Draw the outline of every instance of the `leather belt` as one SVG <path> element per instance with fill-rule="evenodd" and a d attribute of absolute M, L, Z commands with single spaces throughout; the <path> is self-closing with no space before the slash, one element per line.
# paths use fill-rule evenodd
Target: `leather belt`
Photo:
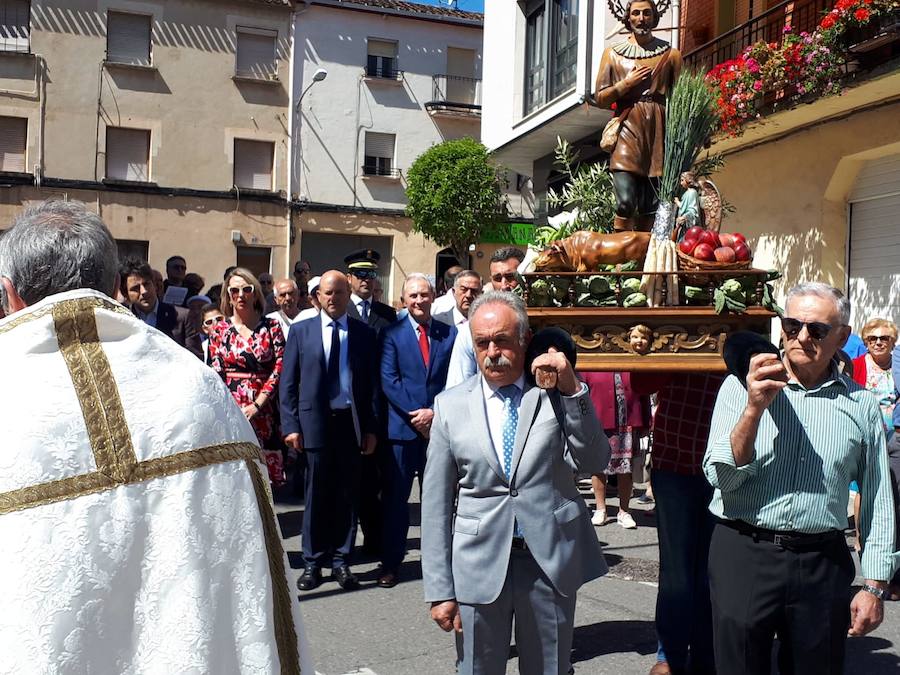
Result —
<path fill-rule="evenodd" d="M 820 533 L 806 533 L 790 531 L 777 531 L 754 527 L 744 521 L 719 519 L 721 524 L 757 541 L 766 541 L 789 550 L 815 550 L 820 549 L 838 539 L 843 539 L 843 533 L 838 530 L 830 530 Z"/>
<path fill-rule="evenodd" d="M 528 550 L 528 545 L 523 537 L 512 537 L 511 548 L 515 550 Z"/>

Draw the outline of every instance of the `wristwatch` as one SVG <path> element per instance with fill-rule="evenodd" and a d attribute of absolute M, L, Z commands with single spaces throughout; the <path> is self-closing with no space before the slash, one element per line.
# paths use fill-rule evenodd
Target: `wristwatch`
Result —
<path fill-rule="evenodd" d="M 888 591 L 885 589 L 880 589 L 876 587 L 866 584 L 862 585 L 862 590 L 863 590 L 873 595 L 879 599 L 883 601 L 887 599 L 888 595 Z"/>

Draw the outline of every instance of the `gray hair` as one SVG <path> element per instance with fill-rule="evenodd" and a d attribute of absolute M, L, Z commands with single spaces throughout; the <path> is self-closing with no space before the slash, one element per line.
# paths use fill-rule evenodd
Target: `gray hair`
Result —
<path fill-rule="evenodd" d="M 524 344 L 529 328 L 529 323 L 526 306 L 522 298 L 512 292 L 498 291 L 491 290 L 484 293 L 476 298 L 470 306 L 468 315 L 470 330 L 474 323 L 475 316 L 480 309 L 486 305 L 504 305 L 515 311 L 517 318 L 518 335 L 520 344 Z"/>
<path fill-rule="evenodd" d="M 833 301 L 838 312 L 841 324 L 849 326 L 851 306 L 850 301 L 839 289 L 820 282 L 808 282 L 799 284 L 790 289 L 787 295 L 786 302 L 786 306 L 793 298 L 803 296 L 816 296 Z"/>
<path fill-rule="evenodd" d="M 404 295 L 405 297 L 406 286 L 412 281 L 424 281 L 427 285 L 432 295 L 434 295 L 435 291 L 434 286 L 428 276 L 423 273 L 413 272 L 407 275 L 404 281 L 403 288 Z"/>
<path fill-rule="evenodd" d="M 478 280 L 480 284 L 483 284 L 482 278 L 478 273 L 473 270 L 463 270 L 457 274 L 454 280 L 454 287 L 458 287 L 461 280 L 468 278 L 473 278 Z"/>
<path fill-rule="evenodd" d="M 107 227 L 98 215 L 89 211 L 83 203 L 48 200 L 24 210 L 15 220 L 12 226 L 0 240 L 0 275 L 7 277 L 26 305 L 32 305 L 51 295 L 76 289 L 89 288 L 108 294 L 113 292 L 118 265 L 117 246 Z M 7 300 L 4 296 L 4 307 L 8 309 Z"/>

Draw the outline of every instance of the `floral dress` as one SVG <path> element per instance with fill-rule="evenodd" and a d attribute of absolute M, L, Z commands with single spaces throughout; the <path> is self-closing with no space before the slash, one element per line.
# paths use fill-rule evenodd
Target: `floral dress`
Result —
<path fill-rule="evenodd" d="M 877 399 L 882 413 L 886 436 L 886 440 L 890 441 L 894 433 L 893 418 L 893 411 L 897 401 L 897 394 L 891 368 L 881 369 L 874 361 L 870 355 L 866 355 L 866 379 L 865 388 L 873 393 Z"/>
<path fill-rule="evenodd" d="M 238 405 L 242 408 L 253 403 L 261 393 L 266 395 L 266 402 L 250 422 L 263 449 L 271 481 L 276 487 L 284 482 L 282 447 L 278 411 L 278 388 L 285 346 L 285 338 L 278 321 L 264 316 L 260 320 L 250 336 L 244 338 L 228 318 L 216 326 L 210 339 L 209 352 L 213 369 L 222 377 Z"/>
<path fill-rule="evenodd" d="M 614 380 L 616 407 L 616 417 L 617 431 L 611 434 L 607 433 L 611 452 L 610 462 L 604 473 L 608 475 L 621 474 L 630 474 L 632 470 L 633 447 L 636 440 L 636 434 L 632 426 L 627 424 L 627 402 L 625 388 L 621 374 L 617 372 L 614 375 Z"/>

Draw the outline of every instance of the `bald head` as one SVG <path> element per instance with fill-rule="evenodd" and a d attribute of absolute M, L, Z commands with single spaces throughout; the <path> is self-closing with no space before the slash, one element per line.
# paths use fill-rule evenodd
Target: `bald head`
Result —
<path fill-rule="evenodd" d="M 341 318 L 346 312 L 350 297 L 350 284 L 345 273 L 337 270 L 329 270 L 321 276 L 318 291 L 318 299 L 324 312 L 333 319 Z"/>

